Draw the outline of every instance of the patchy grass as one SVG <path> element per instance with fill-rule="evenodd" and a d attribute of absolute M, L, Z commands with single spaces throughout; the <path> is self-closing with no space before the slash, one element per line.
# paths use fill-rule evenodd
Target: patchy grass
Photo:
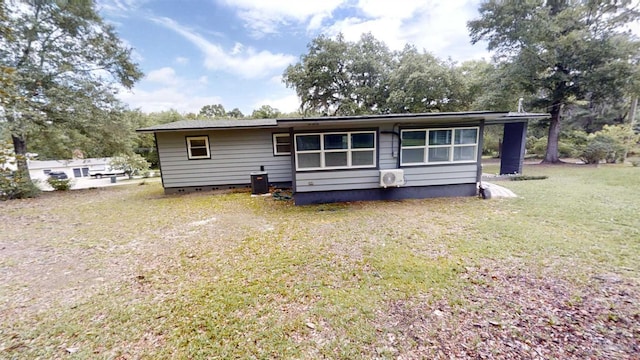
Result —
<path fill-rule="evenodd" d="M 295 207 L 290 203 L 241 193 L 204 193 L 165 197 L 157 184 L 44 194 L 41 198 L 0 203 L 0 280 L 0 357 L 17 358 L 428 358 L 470 357 L 479 358 L 632 358 L 638 349 L 640 313 L 637 302 L 640 265 L 640 172 L 631 166 L 525 166 L 525 176 L 549 176 L 544 180 L 499 183 L 517 193 L 520 198 L 488 201 L 472 198 L 436 199 L 389 202 L 350 203 Z"/>

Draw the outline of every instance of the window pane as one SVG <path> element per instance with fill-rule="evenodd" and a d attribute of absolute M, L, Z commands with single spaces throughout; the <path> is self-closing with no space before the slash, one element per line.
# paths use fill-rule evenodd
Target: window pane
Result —
<path fill-rule="evenodd" d="M 289 138 L 289 136 L 276 136 L 275 139 L 277 144 L 288 144 L 290 143 Z"/>
<path fill-rule="evenodd" d="M 455 130 L 455 144 L 475 144 L 477 141 L 477 129 L 459 129 Z"/>
<path fill-rule="evenodd" d="M 442 148 L 429 148 L 428 156 L 429 162 L 442 162 L 449 161 L 449 154 L 450 148 L 448 147 L 444 147 Z"/>
<path fill-rule="evenodd" d="M 306 135 L 302 136 L 296 136 L 297 146 L 297 151 L 314 150 L 320 150 L 320 135 Z"/>
<path fill-rule="evenodd" d="M 351 137 L 352 144 L 351 145 L 353 149 L 366 148 L 373 148 L 375 147 L 374 142 L 374 137 L 375 137 L 373 133 L 366 133 L 364 134 L 352 134 Z"/>
<path fill-rule="evenodd" d="M 279 153 L 290 153 L 290 146 L 287 142 L 287 144 L 277 144 L 276 147 L 276 151 Z"/>
<path fill-rule="evenodd" d="M 353 152 L 352 153 L 352 166 L 356 166 L 373 165 L 374 163 L 374 151 L 355 151 Z"/>
<path fill-rule="evenodd" d="M 329 153 L 325 153 L 325 165 L 326 167 L 330 167 L 347 166 L 347 153 L 345 152 L 327 152 Z"/>
<path fill-rule="evenodd" d="M 298 168 L 319 168 L 320 166 L 320 154 L 318 153 L 301 153 L 303 154 L 298 154 Z"/>
<path fill-rule="evenodd" d="M 347 149 L 348 144 L 347 143 L 347 134 L 328 134 L 324 136 L 324 148 L 329 150 L 334 149 Z"/>
<path fill-rule="evenodd" d="M 425 162 L 424 155 L 424 151 L 423 147 L 418 149 L 403 149 L 402 152 L 402 163 L 421 163 Z"/>
<path fill-rule="evenodd" d="M 204 157 L 208 156 L 207 149 L 205 148 L 192 148 L 191 151 L 191 156 L 194 157 L 198 157 L 202 156 Z"/>
<path fill-rule="evenodd" d="M 189 140 L 191 148 L 192 147 L 205 147 L 206 145 L 206 143 L 204 139 L 191 139 Z"/>
<path fill-rule="evenodd" d="M 471 161 L 476 160 L 476 146 L 461 146 L 459 147 L 455 147 L 454 150 L 454 161 Z"/>
<path fill-rule="evenodd" d="M 451 130 L 433 130 L 429 131 L 429 145 L 446 145 L 451 144 Z"/>
<path fill-rule="evenodd" d="M 402 147 L 409 146 L 425 146 L 426 132 L 424 131 L 402 131 Z"/>

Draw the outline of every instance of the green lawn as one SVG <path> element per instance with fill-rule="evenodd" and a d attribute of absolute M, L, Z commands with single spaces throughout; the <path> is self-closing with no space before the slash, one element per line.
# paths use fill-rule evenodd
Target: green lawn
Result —
<path fill-rule="evenodd" d="M 264 358 L 483 358 L 543 357 L 548 358 L 633 358 L 640 336 L 640 272 L 640 168 L 628 166 L 525 166 L 525 175 L 547 175 L 545 180 L 498 182 L 520 196 L 514 199 L 483 200 L 476 198 L 431 199 L 389 202 L 370 202 L 294 207 L 291 203 L 240 193 L 164 196 L 159 184 L 45 194 L 41 198 L 0 203 L 0 304 L 0 358 Z"/>

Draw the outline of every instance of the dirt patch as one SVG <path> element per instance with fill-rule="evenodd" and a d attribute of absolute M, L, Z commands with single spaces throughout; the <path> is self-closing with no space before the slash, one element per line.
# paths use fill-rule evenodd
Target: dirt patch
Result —
<path fill-rule="evenodd" d="M 39 198 L 13 201 L 0 203 L 0 313 L 5 318 L 24 319 L 57 306 L 69 307 L 116 284 L 135 283 L 138 277 L 175 264 L 183 254 L 198 254 L 198 249 L 204 248 L 211 253 L 222 247 L 233 246 L 246 226 L 267 226 L 241 206 L 225 206 L 224 212 L 218 211 L 212 204 L 215 194 L 192 194 L 181 198 L 161 196 L 158 190 L 143 192 L 138 185 L 98 189 L 43 193 Z M 187 203 L 193 197 L 202 203 L 202 209 L 155 205 L 153 214 L 145 212 L 149 200 L 154 199 L 168 204 L 172 202 Z M 222 239 L 218 241 L 202 242 L 205 239 Z"/>
<path fill-rule="evenodd" d="M 537 276 L 512 268 L 501 268 L 495 263 L 493 269 L 469 269 L 465 276 L 474 284 L 460 293 L 460 299 L 447 298 L 432 304 L 416 299 L 393 302 L 379 313 L 381 335 L 378 351 L 390 353 L 400 359 L 438 358 L 511 359 L 637 359 L 640 352 L 640 311 L 638 286 L 613 275 L 594 276 L 587 284 L 578 285 L 553 277 Z"/>

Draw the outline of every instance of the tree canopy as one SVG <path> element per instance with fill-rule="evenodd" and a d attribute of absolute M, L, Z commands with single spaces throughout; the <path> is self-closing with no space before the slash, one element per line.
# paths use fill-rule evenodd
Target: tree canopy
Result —
<path fill-rule="evenodd" d="M 496 50 L 496 58 L 503 71 L 503 80 L 510 86 L 518 89 L 532 97 L 531 105 L 552 114 L 545 162 L 559 162 L 558 143 L 563 107 L 579 101 L 586 101 L 594 105 L 620 101 L 632 90 L 638 76 L 639 42 L 624 27 L 640 17 L 630 0 L 615 1 L 557 0 L 506 1 L 490 0 L 482 3 L 479 10 L 481 18 L 468 22 L 473 43 L 487 39 L 489 50 Z"/>
<path fill-rule="evenodd" d="M 459 65 L 450 60 L 444 61 L 427 52 L 421 51 L 412 46 L 407 46 L 401 51 L 392 51 L 382 42 L 376 39 L 370 34 L 365 34 L 356 42 L 348 42 L 340 35 L 334 39 L 322 35 L 312 40 L 308 46 L 308 53 L 301 56 L 299 62 L 288 67 L 283 74 L 283 80 L 288 87 L 294 88 L 301 102 L 301 113 L 311 112 L 329 115 L 351 115 L 385 113 L 428 112 L 436 112 L 469 110 L 480 104 L 475 100 L 488 85 L 485 81 L 495 68 L 487 62 L 479 61 Z"/>
<path fill-rule="evenodd" d="M 113 28 L 104 22 L 98 14 L 92 1 L 49 1 L 30 0 L 7 4 L 5 16 L 0 18 L 0 29 L 11 29 L 11 36 L 0 37 L 0 66 L 3 70 L 2 74 L 4 91 L 0 93 L 2 106 L 0 114 L 4 131 L 10 133 L 16 154 L 23 155 L 27 152 L 27 142 L 33 135 L 41 132 L 50 134 L 70 132 L 71 136 L 82 137 L 96 132 L 106 135 L 119 128 L 114 125 L 119 119 L 123 107 L 115 97 L 116 85 L 130 88 L 142 75 L 137 65 L 131 61 L 131 51 L 118 38 Z M 19 171 L 27 173 L 26 161 L 18 161 Z"/>

